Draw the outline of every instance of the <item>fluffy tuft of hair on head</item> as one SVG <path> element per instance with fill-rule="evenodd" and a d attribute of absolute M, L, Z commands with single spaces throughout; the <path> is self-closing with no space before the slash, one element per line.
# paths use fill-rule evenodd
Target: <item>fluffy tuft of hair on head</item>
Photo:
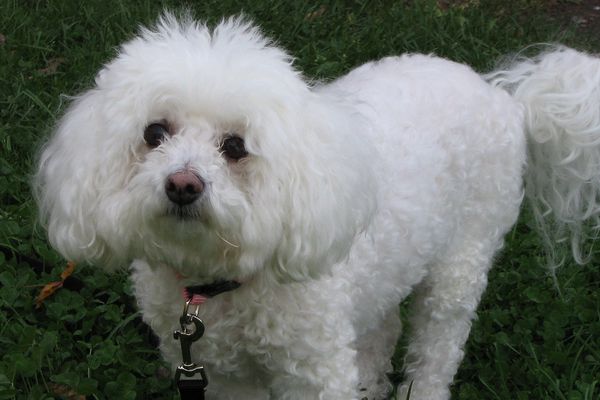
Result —
<path fill-rule="evenodd" d="M 194 18 L 192 12 L 186 8 L 178 12 L 166 10 L 159 16 L 156 22 L 152 27 L 140 26 L 138 37 L 143 40 L 150 41 L 160 41 L 166 39 L 197 39 L 206 40 L 210 43 L 224 42 L 229 44 L 240 43 L 244 43 L 244 49 L 252 48 L 259 49 L 263 49 L 267 48 L 273 44 L 271 40 L 263 34 L 258 26 L 253 23 L 244 13 L 222 18 L 216 26 L 212 29 L 205 23 Z M 255 45 L 248 47 L 251 44 Z"/>

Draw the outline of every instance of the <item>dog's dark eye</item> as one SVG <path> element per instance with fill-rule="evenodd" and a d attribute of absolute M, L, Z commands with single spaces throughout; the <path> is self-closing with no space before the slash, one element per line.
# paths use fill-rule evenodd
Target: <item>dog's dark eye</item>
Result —
<path fill-rule="evenodd" d="M 244 141 L 242 138 L 236 135 L 230 135 L 225 138 L 221 144 L 220 149 L 223 154 L 229 159 L 236 161 L 248 155 L 248 153 L 245 148 Z"/>
<path fill-rule="evenodd" d="M 145 128 L 144 133 L 144 139 L 148 145 L 148 146 L 152 147 L 156 147 L 160 145 L 165 138 L 170 134 L 166 125 L 159 123 L 152 123 Z"/>

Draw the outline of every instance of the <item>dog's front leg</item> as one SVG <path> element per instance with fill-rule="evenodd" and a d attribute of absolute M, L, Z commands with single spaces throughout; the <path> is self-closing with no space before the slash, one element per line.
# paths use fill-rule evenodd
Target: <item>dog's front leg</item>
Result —
<path fill-rule="evenodd" d="M 291 284 L 263 291 L 260 300 L 254 303 L 252 323 L 244 328 L 245 351 L 252 357 L 254 363 L 262 368 L 267 376 L 265 382 L 269 389 L 271 399 L 284 400 L 314 400 L 318 399 L 337 400 L 349 400 L 358 398 L 358 369 L 355 346 L 356 336 L 350 317 L 350 296 L 340 296 L 329 287 L 327 281 L 321 281 L 308 284 Z"/>
<path fill-rule="evenodd" d="M 306 355 L 291 355 L 289 359 L 280 360 L 281 369 L 274 373 L 270 389 L 272 399 L 283 400 L 325 399 L 338 400 L 346 400 L 357 399 L 358 375 L 358 370 L 355 359 L 356 353 L 352 348 L 338 348 L 334 351 L 314 348 L 314 353 Z"/>

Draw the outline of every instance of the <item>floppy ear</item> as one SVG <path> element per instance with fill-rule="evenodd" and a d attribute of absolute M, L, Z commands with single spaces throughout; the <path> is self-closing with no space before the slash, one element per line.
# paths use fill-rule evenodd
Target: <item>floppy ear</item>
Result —
<path fill-rule="evenodd" d="M 310 93 L 311 100 L 306 103 L 304 109 L 280 113 L 283 127 L 287 132 L 286 137 L 295 139 L 289 154 L 276 168 L 283 170 L 278 182 L 282 192 L 282 238 L 276 250 L 275 272 L 280 279 L 304 280 L 309 277 L 316 277 L 329 271 L 333 265 L 347 257 L 356 236 L 367 228 L 376 207 L 376 182 L 373 171 L 373 148 L 366 138 L 366 123 L 349 108 L 339 104 L 338 99 L 329 99 L 318 93 Z"/>
<path fill-rule="evenodd" d="M 107 266 L 112 266 L 121 262 L 125 251 L 123 238 L 114 233 L 124 221 L 119 221 L 118 207 L 110 204 L 110 188 L 122 183 L 121 171 L 125 171 L 123 164 L 127 158 L 124 154 L 119 157 L 110 157 L 109 154 L 114 154 L 116 144 L 105 124 L 106 119 L 101 117 L 101 93 L 94 89 L 82 95 L 73 102 L 61 120 L 52 136 L 42 149 L 38 162 L 37 172 L 34 178 L 34 191 L 42 222 L 46 225 L 51 245 L 67 259 L 77 262 L 85 261 L 94 262 Z"/>

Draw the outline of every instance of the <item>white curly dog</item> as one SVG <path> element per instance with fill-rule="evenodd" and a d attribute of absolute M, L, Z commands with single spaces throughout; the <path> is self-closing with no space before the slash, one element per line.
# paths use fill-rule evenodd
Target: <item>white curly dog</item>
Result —
<path fill-rule="evenodd" d="M 206 334 L 191 347 L 194 360 L 205 365 L 209 376 L 207 399 L 382 399 L 389 393 L 390 358 L 401 330 L 397 305 L 414 291 L 411 337 L 405 362 L 405 383 L 398 388 L 402 399 L 413 382 L 411 399 L 447 399 L 492 261 L 518 216 L 523 197 L 531 199 L 545 239 L 553 241 L 553 231 L 571 237 L 576 260 L 581 261 L 582 220 L 598 220 L 600 183 L 600 59 L 557 45 L 533 58 L 515 60 L 508 66 L 483 77 L 466 66 L 429 55 L 410 54 L 367 63 L 328 84 L 310 84 L 292 65 L 292 57 L 261 34 L 258 28 L 238 17 L 225 20 L 212 29 L 189 18 L 167 15 L 121 47 L 116 58 L 99 70 L 94 87 L 74 99 L 41 153 L 35 183 L 37 199 L 52 244 L 65 258 L 110 267 L 131 263 L 135 293 L 144 319 L 160 338 L 161 353 L 174 366 L 181 363 L 180 345 L 173 337 L 187 295 L 200 298 L 199 314 L 206 326 Z M 209 293 L 218 283 L 232 286 L 221 294 Z"/>

